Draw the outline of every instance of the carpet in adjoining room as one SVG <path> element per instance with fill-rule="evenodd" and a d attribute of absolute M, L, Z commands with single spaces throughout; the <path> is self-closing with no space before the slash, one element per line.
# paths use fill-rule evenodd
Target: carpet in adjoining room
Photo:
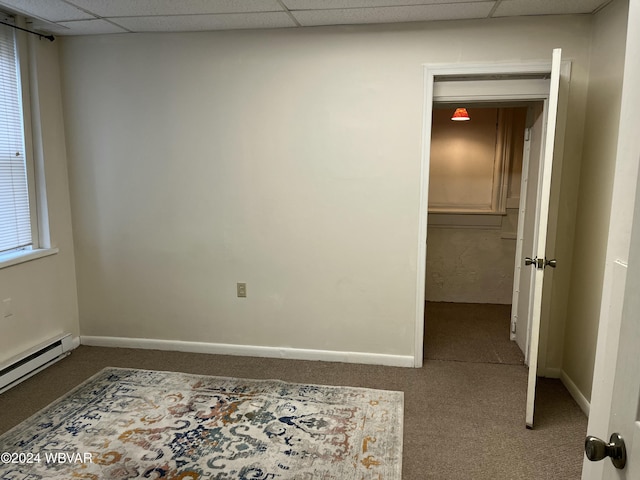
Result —
<path fill-rule="evenodd" d="M 430 360 L 458 361 L 462 362 L 524 365 L 524 356 L 515 342 L 510 340 L 511 305 L 434 302 L 426 302 L 425 317 L 424 358 Z"/>

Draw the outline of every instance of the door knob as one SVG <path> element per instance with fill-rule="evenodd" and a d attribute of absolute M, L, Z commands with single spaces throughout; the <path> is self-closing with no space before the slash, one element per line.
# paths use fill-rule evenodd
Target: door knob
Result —
<path fill-rule="evenodd" d="M 623 438 L 617 433 L 613 433 L 611 436 L 608 444 L 596 437 L 592 436 L 587 436 L 585 440 L 585 454 L 590 461 L 600 461 L 606 457 L 610 457 L 613 464 L 617 469 L 623 469 L 626 464 L 626 448 Z"/>
<path fill-rule="evenodd" d="M 528 265 L 533 265 L 538 269 L 542 269 L 549 266 L 556 269 L 557 263 L 556 259 L 546 260 L 546 257 L 544 260 L 537 258 L 525 257 L 525 265 L 530 266 Z"/>
<path fill-rule="evenodd" d="M 542 269 L 545 262 L 541 259 L 535 258 L 525 257 L 525 265 L 530 266 L 528 265 L 533 265 L 534 267 L 538 269 Z"/>

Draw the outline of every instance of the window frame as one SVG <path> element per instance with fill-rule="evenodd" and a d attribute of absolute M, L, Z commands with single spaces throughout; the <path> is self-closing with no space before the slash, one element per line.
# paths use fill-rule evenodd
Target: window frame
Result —
<path fill-rule="evenodd" d="M 496 219 L 488 218 L 488 225 L 492 225 L 503 216 L 507 215 L 507 198 L 509 183 L 509 170 L 512 160 L 510 153 L 511 135 L 511 124 L 513 117 L 513 111 L 507 107 L 493 106 L 485 107 L 481 104 L 475 104 L 475 108 L 496 108 L 496 124 L 494 142 L 494 152 L 490 187 L 491 197 L 488 203 L 484 203 L 440 202 L 429 199 L 428 213 L 435 220 L 440 217 L 444 219 L 454 215 L 463 215 L 467 217 L 475 215 L 480 215 L 496 217 Z M 430 182 L 439 180 L 436 174 L 430 173 Z M 480 221 L 480 225 L 485 225 L 485 221 Z M 471 225 L 477 223 L 472 221 Z"/>
<path fill-rule="evenodd" d="M 48 225 L 48 214 L 44 173 L 44 158 L 36 158 L 37 152 L 33 145 L 42 143 L 34 137 L 34 131 L 41 131 L 34 122 L 39 120 L 33 116 L 33 99 L 38 99 L 37 86 L 32 75 L 35 71 L 34 50 L 26 32 L 13 29 L 17 63 L 17 73 L 20 87 L 25 155 L 25 168 L 26 172 L 31 232 L 31 244 L 30 248 L 11 250 L 0 254 L 0 269 L 26 262 L 58 253 L 58 248 L 51 248 Z M 10 15 L 0 10 L 0 18 L 19 27 L 26 28 L 24 17 Z M 43 156 L 40 148 L 39 157 Z M 6 28 L 13 28 L 8 26 L 2 26 Z"/>

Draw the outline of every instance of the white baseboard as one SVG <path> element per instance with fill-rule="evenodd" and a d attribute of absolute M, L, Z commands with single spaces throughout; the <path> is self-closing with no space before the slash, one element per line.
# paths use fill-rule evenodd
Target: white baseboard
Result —
<path fill-rule="evenodd" d="M 76 336 L 72 337 L 72 349 L 75 349 L 79 347 L 81 343 L 81 341 L 80 336 Z"/>
<path fill-rule="evenodd" d="M 152 339 L 96 336 L 80 336 L 80 344 L 90 346 L 148 349 L 210 354 L 306 360 L 380 365 L 400 367 L 414 367 L 414 356 L 409 356 L 369 353 L 303 349 L 293 348 L 209 343 Z"/>
<path fill-rule="evenodd" d="M 590 403 L 566 373 L 561 368 L 540 368 L 538 371 L 538 376 L 548 378 L 559 378 L 565 387 L 584 413 L 589 417 Z"/>
<path fill-rule="evenodd" d="M 590 412 L 590 403 L 567 374 L 563 371 L 561 371 L 560 379 L 569 392 L 581 409 L 588 417 Z"/>

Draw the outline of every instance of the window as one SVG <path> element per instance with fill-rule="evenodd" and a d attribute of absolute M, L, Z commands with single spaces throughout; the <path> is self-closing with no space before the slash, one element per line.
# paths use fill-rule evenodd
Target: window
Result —
<path fill-rule="evenodd" d="M 24 131 L 24 119 L 22 103 L 22 89 L 14 29 L 0 24 L 0 255 L 21 250 L 31 250 L 33 245 L 32 224 L 32 214 L 30 206 L 30 199 Z"/>
<path fill-rule="evenodd" d="M 433 109 L 430 164 L 428 220 L 430 226 L 457 227 L 498 228 L 504 226 L 505 217 L 516 215 L 519 207 L 520 184 L 527 108 L 503 105 L 486 106 L 482 104 L 472 105 L 467 104 L 472 121 L 468 122 L 452 122 L 450 118 L 454 109 L 451 105 Z"/>
<path fill-rule="evenodd" d="M 469 110 L 472 118 L 471 122 L 452 122 L 450 118 L 453 111 L 451 107 L 433 110 L 429 197 L 429 213 L 491 214 L 505 215 L 509 193 L 519 196 L 519 192 L 509 192 L 513 179 L 511 170 L 514 164 L 522 161 L 521 141 L 524 134 L 524 121 L 526 114 L 526 108 L 504 108 L 473 106 Z M 513 125 L 521 125 L 521 129 L 514 129 Z M 518 144 L 518 148 L 514 150 L 514 144 Z"/>

